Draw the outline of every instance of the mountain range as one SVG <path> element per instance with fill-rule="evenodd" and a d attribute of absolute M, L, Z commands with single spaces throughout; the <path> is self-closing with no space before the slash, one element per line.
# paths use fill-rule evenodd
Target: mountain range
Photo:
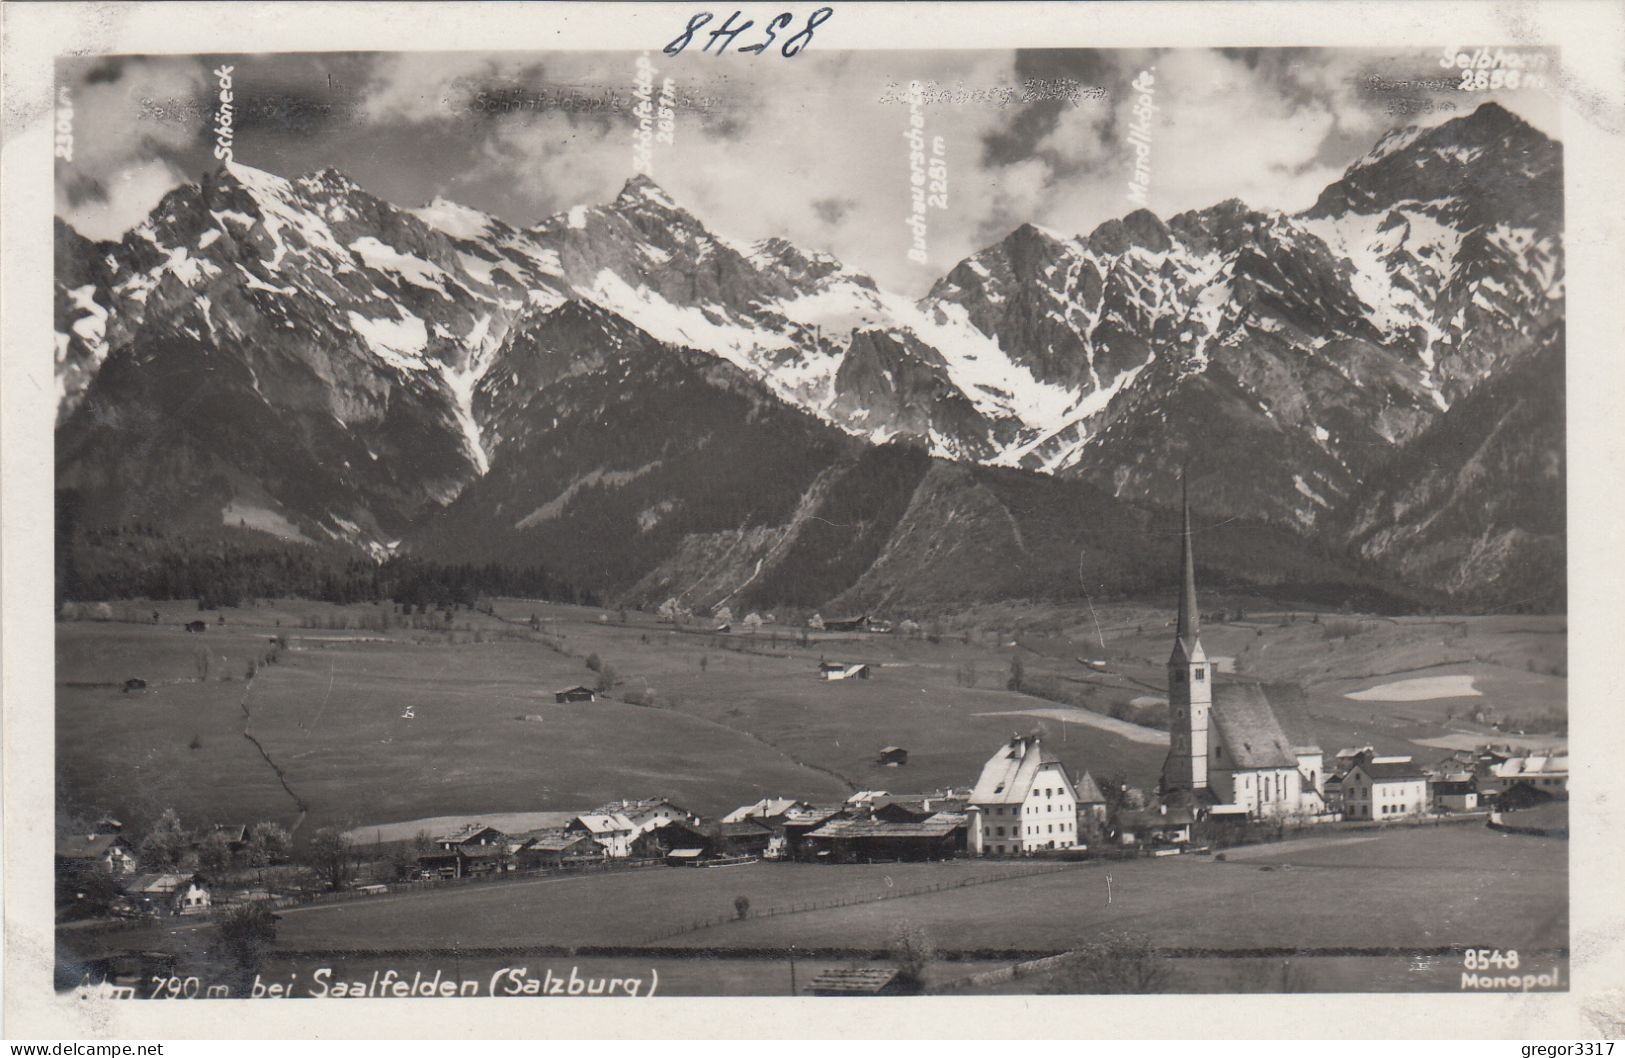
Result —
<path fill-rule="evenodd" d="M 1164 529 L 1183 469 L 1209 539 L 1204 560 L 1219 583 L 1326 598 L 1361 592 L 1401 604 L 1552 608 L 1564 606 L 1562 147 L 1494 102 L 1439 125 L 1390 131 L 1300 214 L 1257 209 L 1234 200 L 1163 219 L 1142 208 L 1075 237 L 1026 224 L 955 266 L 916 301 L 888 291 L 830 255 L 774 238 L 746 244 L 711 231 L 649 178 L 634 176 L 611 203 L 574 207 L 526 229 L 446 200 L 399 209 L 332 169 L 289 180 L 235 162 L 171 192 L 118 243 L 89 241 L 58 219 L 56 280 L 57 478 L 87 526 L 142 521 L 204 538 L 232 532 L 373 554 L 546 566 L 618 602 L 900 608 L 1156 590 L 1169 578 Z"/>

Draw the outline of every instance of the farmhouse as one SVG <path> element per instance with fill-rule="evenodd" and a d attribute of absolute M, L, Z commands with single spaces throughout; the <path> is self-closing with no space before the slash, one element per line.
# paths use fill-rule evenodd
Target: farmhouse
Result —
<path fill-rule="evenodd" d="M 1355 758 L 1341 782 L 1344 818 L 1355 820 L 1384 820 L 1425 814 L 1429 809 L 1428 781 L 1421 768 L 1408 757 L 1380 757 L 1368 754 L 1362 754 Z"/>
<path fill-rule="evenodd" d="M 695 814 L 664 797 L 636 800 L 624 800 L 608 803 L 593 810 L 595 814 L 611 815 L 618 813 L 627 817 L 638 831 L 645 830 L 668 821 L 691 821 L 698 818 Z"/>
<path fill-rule="evenodd" d="M 720 836 L 723 848 L 730 854 L 764 854 L 775 841 L 775 830 L 766 822 L 753 817 L 731 822 L 725 821 L 720 824 Z"/>
<path fill-rule="evenodd" d="M 561 866 L 595 861 L 603 858 L 603 847 L 586 835 L 569 833 L 562 829 L 543 829 L 515 835 L 509 848 L 518 866 L 524 869 Z"/>
<path fill-rule="evenodd" d="M 721 818 L 723 823 L 734 823 L 749 819 L 756 820 L 771 825 L 779 824 L 790 811 L 805 806 L 804 802 L 786 798 L 765 798 L 757 802 L 736 809 Z"/>
<path fill-rule="evenodd" d="M 1169 806 L 1164 804 L 1151 809 L 1123 811 L 1119 816 L 1117 830 L 1119 842 L 1124 845 L 1149 844 L 1184 844 L 1189 842 L 1195 817 L 1194 812 L 1187 806 Z"/>
<path fill-rule="evenodd" d="M 837 618 L 825 618 L 822 623 L 822 628 L 827 631 L 838 631 L 843 632 L 868 630 L 871 625 L 871 618 L 867 615 Z"/>
<path fill-rule="evenodd" d="M 819 678 L 827 681 L 842 680 L 854 678 L 867 680 L 871 678 L 871 666 L 866 663 L 825 662 L 820 662 L 819 669 Z"/>
<path fill-rule="evenodd" d="M 969 817 L 963 814 L 935 813 L 921 819 L 884 817 L 878 813 L 874 817 L 833 819 L 806 835 L 820 855 L 826 853 L 837 862 L 861 862 L 891 860 L 931 860 L 948 859 L 965 853 L 969 846 Z"/>
<path fill-rule="evenodd" d="M 447 851 L 483 847 L 505 847 L 509 840 L 507 835 L 495 828 L 474 821 L 451 833 L 435 837 L 433 841 L 436 848 Z"/>
<path fill-rule="evenodd" d="M 1555 796 L 1561 796 L 1567 793 L 1569 771 L 1567 754 L 1561 755 L 1533 755 L 1522 757 L 1512 757 L 1490 766 L 1488 770 L 1494 785 L 1498 788 L 1505 788 L 1516 783 L 1522 783 Z"/>
<path fill-rule="evenodd" d="M 68 834 L 58 839 L 55 858 L 57 871 L 66 874 L 91 872 L 118 875 L 132 874 L 138 865 L 130 844 L 118 833 Z"/>
<path fill-rule="evenodd" d="M 1478 806 L 1478 795 L 1476 778 L 1469 772 L 1460 772 L 1447 774 L 1429 783 L 1435 808 L 1442 811 L 1474 811 Z"/>
<path fill-rule="evenodd" d="M 1208 659 L 1200 641 L 1200 617 L 1196 595 L 1189 501 L 1183 503 L 1182 588 L 1178 607 L 1175 642 L 1168 664 L 1171 736 L 1160 784 L 1164 801 L 1204 811 L 1221 805 L 1254 818 L 1323 814 L 1324 808 L 1322 752 L 1304 721 L 1299 702 L 1283 687 L 1273 696 L 1257 683 L 1228 682 L 1215 687 L 1217 667 Z"/>
<path fill-rule="evenodd" d="M 135 876 L 126 887 L 126 893 L 139 904 L 178 915 L 202 914 L 207 912 L 211 904 L 210 892 L 207 884 L 201 876 L 167 873 Z"/>
<path fill-rule="evenodd" d="M 981 817 L 970 838 L 972 854 L 1018 854 L 1039 849 L 1074 848 L 1078 843 L 1076 805 L 1073 783 L 1060 759 L 1042 746 L 1039 736 L 1015 736 L 987 761 L 969 798 L 974 817 Z"/>
<path fill-rule="evenodd" d="M 567 825 L 566 831 L 572 834 L 586 835 L 603 846 L 607 855 L 612 858 L 626 858 L 630 853 L 630 842 L 637 828 L 624 814 L 617 813 L 591 813 L 578 816 Z"/>
<path fill-rule="evenodd" d="M 883 766 L 902 766 L 908 763 L 908 750 L 895 746 L 888 746 L 881 749 L 878 756 L 878 763 Z"/>
<path fill-rule="evenodd" d="M 595 693 L 593 689 L 582 685 L 577 685 L 555 691 L 555 703 L 560 704 L 583 702 L 595 702 Z"/>

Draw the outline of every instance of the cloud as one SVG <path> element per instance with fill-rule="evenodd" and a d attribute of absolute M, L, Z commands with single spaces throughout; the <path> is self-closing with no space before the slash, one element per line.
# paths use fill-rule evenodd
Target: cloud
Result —
<path fill-rule="evenodd" d="M 132 163 L 98 181 L 100 195 L 82 198 L 77 204 L 67 205 L 59 193 L 58 211 L 74 229 L 91 239 L 115 241 L 131 228 L 142 221 L 168 192 L 186 181 L 167 161 L 156 160 Z"/>
<path fill-rule="evenodd" d="M 811 205 L 815 214 L 827 224 L 838 225 L 855 208 L 860 204 L 856 198 L 845 198 L 833 196 L 813 201 Z"/>
<path fill-rule="evenodd" d="M 74 148 L 72 161 L 58 161 L 57 208 L 68 222 L 87 236 L 115 239 L 142 219 L 166 192 L 186 180 L 174 159 L 204 136 L 208 121 L 207 101 L 199 97 L 206 87 L 204 67 L 196 60 L 125 59 L 105 62 L 83 69 L 83 76 L 72 82 Z"/>

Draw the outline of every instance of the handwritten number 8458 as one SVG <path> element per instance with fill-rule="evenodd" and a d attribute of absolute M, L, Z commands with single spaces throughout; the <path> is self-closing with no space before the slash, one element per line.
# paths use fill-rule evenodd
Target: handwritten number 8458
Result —
<path fill-rule="evenodd" d="M 710 32 L 701 51 L 710 52 L 716 45 L 716 55 L 722 55 L 739 35 L 753 26 L 754 22 L 748 19 L 738 26 L 734 24 L 742 13 L 735 10 L 720 27 Z M 785 58 L 793 57 L 810 44 L 815 30 L 832 16 L 833 8 L 821 7 L 809 16 L 805 28 L 791 36 L 781 45 L 780 52 Z M 703 26 L 712 21 L 713 15 L 709 12 L 700 12 L 690 19 L 683 33 L 666 45 L 663 54 L 674 56 L 680 54 Z M 758 54 L 772 46 L 779 30 L 789 27 L 793 20 L 791 13 L 780 13 L 763 28 L 767 38 L 759 43 L 739 48 L 739 52 Z"/>

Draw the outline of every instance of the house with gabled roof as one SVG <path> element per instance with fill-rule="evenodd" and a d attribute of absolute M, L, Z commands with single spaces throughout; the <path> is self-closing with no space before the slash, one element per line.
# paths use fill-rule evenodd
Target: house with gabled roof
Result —
<path fill-rule="evenodd" d="M 1042 849 L 1074 848 L 1079 844 L 1074 784 L 1060 758 L 1043 746 L 1040 737 L 1015 735 L 987 761 L 969 797 L 971 822 L 970 849 L 973 855 L 1015 855 Z"/>
<path fill-rule="evenodd" d="M 1200 616 L 1196 595 L 1190 509 L 1187 499 L 1182 505 L 1181 593 L 1178 604 L 1175 640 L 1168 664 L 1170 724 L 1170 748 L 1163 769 L 1159 791 L 1165 803 L 1188 806 L 1199 812 L 1254 818 L 1319 815 L 1325 812 L 1323 754 L 1305 718 L 1302 692 L 1289 687 L 1266 689 L 1263 684 L 1233 680 L 1217 683 L 1218 667 L 1206 657 L 1200 638 Z"/>
<path fill-rule="evenodd" d="M 722 823 L 734 823 L 749 819 L 773 825 L 781 823 L 785 815 L 796 808 L 803 807 L 806 803 L 795 799 L 794 798 L 764 798 L 755 803 L 737 808 L 723 817 Z"/>
<path fill-rule="evenodd" d="M 1380 757 L 1370 754 L 1361 754 L 1355 758 L 1341 780 L 1343 812 L 1345 819 L 1372 820 L 1395 819 L 1425 814 L 1430 810 L 1429 781 L 1421 767 L 1408 757 Z"/>
<path fill-rule="evenodd" d="M 98 833 L 84 834 L 76 833 L 59 836 L 56 847 L 55 860 L 58 872 L 67 875 L 78 873 L 95 872 L 118 876 L 134 873 L 138 862 L 129 842 L 120 833 Z"/>
<path fill-rule="evenodd" d="M 1088 771 L 1084 771 L 1074 786 L 1074 797 L 1076 809 L 1078 839 L 1080 844 L 1087 845 L 1098 841 L 1106 835 L 1108 826 L 1108 805 L 1105 795 L 1098 783 Z"/>
<path fill-rule="evenodd" d="M 612 858 L 627 858 L 630 854 L 630 843 L 638 829 L 627 816 L 619 812 L 609 813 L 589 813 L 577 816 L 565 828 L 568 833 L 584 834 L 596 841 L 604 847 L 606 855 Z"/>

